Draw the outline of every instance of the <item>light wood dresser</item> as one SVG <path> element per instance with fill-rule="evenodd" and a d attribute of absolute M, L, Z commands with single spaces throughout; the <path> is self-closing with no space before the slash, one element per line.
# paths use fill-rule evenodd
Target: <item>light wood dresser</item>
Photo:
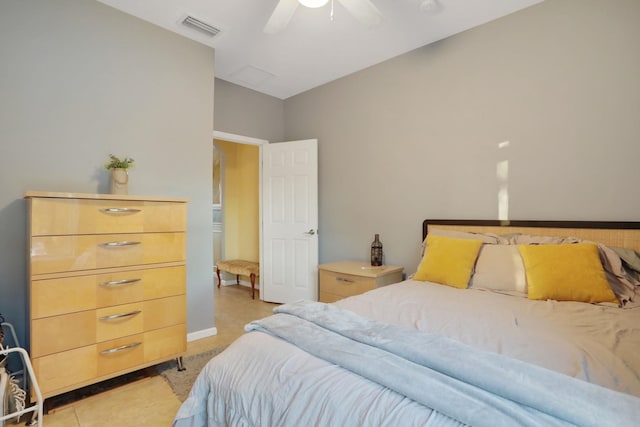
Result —
<path fill-rule="evenodd" d="M 402 281 L 403 271 L 403 267 L 386 265 L 376 267 L 372 267 L 369 263 L 354 261 L 342 261 L 331 263 L 323 264 L 319 266 L 319 301 L 330 303 L 344 298 L 360 294 L 378 287 Z"/>
<path fill-rule="evenodd" d="M 34 370 L 44 398 L 53 396 L 148 366 L 179 357 L 186 351 L 186 199 L 95 194 L 28 192 L 25 196 L 28 202 L 30 349 Z"/>

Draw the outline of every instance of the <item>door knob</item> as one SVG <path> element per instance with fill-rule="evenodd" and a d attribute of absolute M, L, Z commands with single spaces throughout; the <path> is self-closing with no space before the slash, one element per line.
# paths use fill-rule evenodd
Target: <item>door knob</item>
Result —
<path fill-rule="evenodd" d="M 311 235 L 315 235 L 316 233 L 317 232 L 313 229 L 310 229 L 310 230 L 304 233 L 304 234 Z"/>

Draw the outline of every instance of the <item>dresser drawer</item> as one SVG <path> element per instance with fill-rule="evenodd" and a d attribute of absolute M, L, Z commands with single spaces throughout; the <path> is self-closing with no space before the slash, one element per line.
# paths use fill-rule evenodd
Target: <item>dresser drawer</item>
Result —
<path fill-rule="evenodd" d="M 163 328 L 174 325 L 184 323 L 186 316 L 186 295 L 182 295 L 145 301 L 143 306 L 144 316 L 144 330 L 147 331 Z"/>
<path fill-rule="evenodd" d="M 71 236 L 53 236 L 31 237 L 31 276 L 40 274 L 89 270 L 93 269 L 151 264 L 155 263 L 184 261 L 185 247 L 185 233 L 149 233 L 147 234 L 122 234 Z"/>
<path fill-rule="evenodd" d="M 57 394 L 55 391 L 60 390 L 66 391 L 70 386 L 89 381 L 97 376 L 96 349 L 95 345 L 88 346 L 76 349 L 43 357 L 32 357 L 32 364 L 42 395 L 46 397 Z"/>
<path fill-rule="evenodd" d="M 145 348 L 143 334 L 137 334 L 102 343 L 87 346 L 38 358 L 33 358 L 32 363 L 42 394 L 46 397 L 58 394 L 62 392 L 76 388 L 91 382 L 98 377 L 103 377 L 116 372 L 130 371 L 138 365 L 144 363 Z"/>
<path fill-rule="evenodd" d="M 182 203 L 158 202 L 144 202 L 144 232 L 182 232 L 186 231 L 186 218 L 187 220 L 186 204 Z"/>
<path fill-rule="evenodd" d="M 145 332 L 144 337 L 144 362 L 147 363 L 164 360 L 178 355 L 186 351 L 186 326 L 184 323 L 166 328 Z"/>
<path fill-rule="evenodd" d="M 80 312 L 32 320 L 32 357 L 37 357 L 69 350 L 122 337 L 177 325 L 184 324 L 186 316 L 186 294 L 180 295 Z"/>
<path fill-rule="evenodd" d="M 83 276 L 62 278 L 43 280 L 35 280 L 31 282 L 31 293 L 30 298 L 31 318 L 35 319 L 83 311 L 91 310 L 96 308 L 96 276 Z"/>
<path fill-rule="evenodd" d="M 347 274 L 337 273 L 329 271 L 320 270 L 320 292 L 346 297 L 356 295 L 376 288 L 376 284 L 375 279 Z"/>
<path fill-rule="evenodd" d="M 32 325 L 31 351 L 33 358 L 69 350 L 76 348 L 125 336 L 144 332 L 144 304 L 140 302 L 131 304 L 120 305 L 97 310 L 92 310 L 33 320 Z"/>
<path fill-rule="evenodd" d="M 35 236 L 87 234 L 157 232 L 185 231 L 186 213 L 186 207 L 184 203 L 159 202 L 139 201 L 66 199 L 52 198 L 34 198 L 31 202 L 31 233 Z"/>
<path fill-rule="evenodd" d="M 91 310 L 81 312 L 33 320 L 31 323 L 31 356 L 35 358 L 46 355 L 93 344 L 96 342 L 96 329 L 95 310 Z"/>
<path fill-rule="evenodd" d="M 186 278 L 184 266 L 158 268 L 126 271 L 106 274 L 76 276 L 32 281 L 31 300 L 31 311 L 33 319 L 58 315 L 135 302 L 144 300 L 184 294 L 186 286 L 185 282 Z"/>
<path fill-rule="evenodd" d="M 152 299 L 183 294 L 186 294 L 186 270 L 185 266 L 178 266 L 174 267 L 161 268 L 150 270 L 146 270 L 146 275 L 144 281 L 144 299 Z"/>
<path fill-rule="evenodd" d="M 139 334 L 121 338 L 114 340 L 96 344 L 97 376 L 103 376 L 115 372 L 126 370 L 134 366 L 144 363 L 144 334 Z"/>
<path fill-rule="evenodd" d="M 110 340 L 130 335 L 142 333 L 144 329 L 144 302 L 121 305 L 99 309 L 95 311 L 96 341 L 101 342 Z"/>

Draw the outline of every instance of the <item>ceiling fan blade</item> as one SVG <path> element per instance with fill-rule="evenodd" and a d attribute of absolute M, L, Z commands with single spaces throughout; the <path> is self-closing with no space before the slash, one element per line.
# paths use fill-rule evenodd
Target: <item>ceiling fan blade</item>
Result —
<path fill-rule="evenodd" d="M 338 0 L 357 20 L 366 26 L 374 26 L 378 24 L 382 21 L 382 14 L 370 0 Z"/>
<path fill-rule="evenodd" d="M 280 0 L 276 6 L 271 16 L 265 26 L 263 31 L 268 34 L 274 34 L 283 30 L 288 24 L 299 5 L 298 0 Z"/>

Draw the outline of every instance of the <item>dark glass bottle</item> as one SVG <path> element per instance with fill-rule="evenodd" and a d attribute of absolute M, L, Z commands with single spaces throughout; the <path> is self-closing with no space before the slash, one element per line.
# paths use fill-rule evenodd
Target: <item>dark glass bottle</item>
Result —
<path fill-rule="evenodd" d="M 379 238 L 379 234 L 375 234 L 375 238 L 371 245 L 371 266 L 381 266 L 383 261 L 383 246 Z"/>

